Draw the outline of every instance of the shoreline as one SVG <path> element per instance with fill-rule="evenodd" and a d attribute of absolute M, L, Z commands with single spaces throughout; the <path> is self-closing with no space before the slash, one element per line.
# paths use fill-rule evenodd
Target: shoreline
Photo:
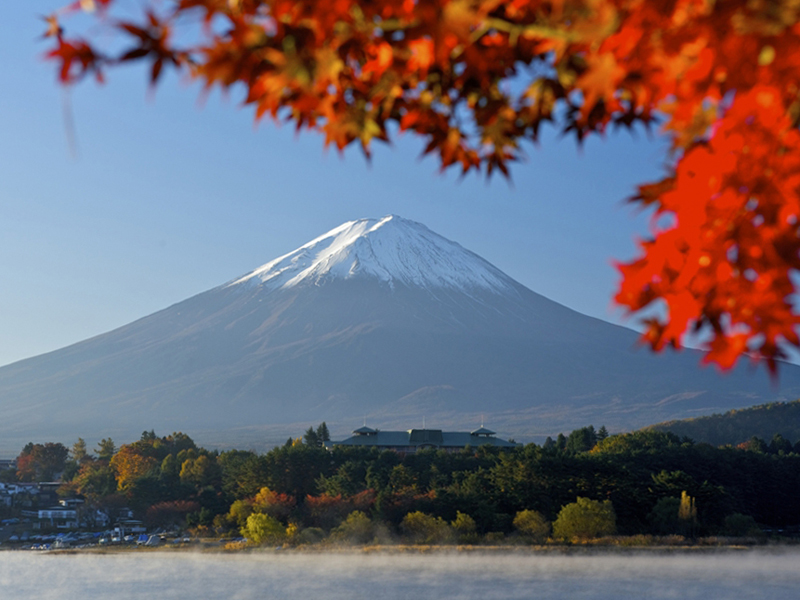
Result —
<path fill-rule="evenodd" d="M 166 546 L 158 547 L 101 547 L 36 550 L 7 548 L 2 550 L 12 552 L 27 552 L 52 555 L 101 555 L 159 553 L 192 554 L 212 554 L 232 556 L 287 555 L 405 555 L 424 554 L 451 555 L 483 555 L 548 556 L 634 555 L 719 554 L 757 552 L 780 553 L 790 550 L 800 550 L 800 543 L 793 541 L 762 543 L 701 543 L 676 545 L 662 544 L 640 545 L 580 544 L 512 545 L 483 546 L 477 545 L 421 545 L 399 544 L 361 545 L 318 545 L 228 548 L 215 543 L 200 543 L 179 548 Z"/>

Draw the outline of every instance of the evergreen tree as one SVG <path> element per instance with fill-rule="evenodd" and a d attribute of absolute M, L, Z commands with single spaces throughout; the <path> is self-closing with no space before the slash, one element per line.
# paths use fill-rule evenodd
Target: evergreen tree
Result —
<path fill-rule="evenodd" d="M 88 453 L 86 443 L 83 438 L 78 438 L 77 442 L 72 446 L 70 453 L 71 460 L 78 464 L 80 464 L 84 460 L 91 457 Z"/>
<path fill-rule="evenodd" d="M 74 443 L 69 453 L 69 459 L 66 463 L 62 475 L 62 481 L 69 482 L 78 474 L 80 467 L 84 462 L 91 461 L 93 457 L 88 454 L 85 440 L 82 438 L 78 438 L 78 441 Z"/>
<path fill-rule="evenodd" d="M 791 453 L 793 449 L 792 444 L 787 440 L 779 433 L 776 433 L 772 439 L 769 446 L 769 452 L 772 454 L 778 454 L 782 453 L 787 454 Z"/>
<path fill-rule="evenodd" d="M 330 436 L 328 428 L 324 420 L 317 429 L 316 434 L 321 446 L 325 442 L 330 441 Z"/>
<path fill-rule="evenodd" d="M 101 460 L 110 461 L 112 457 L 113 457 L 117 450 L 113 440 L 109 437 L 101 440 L 98 444 L 98 458 Z"/>
<path fill-rule="evenodd" d="M 575 454 L 591 450 L 597 444 L 597 437 L 594 429 L 591 425 L 573 431 L 567 439 L 565 448 L 568 453 Z"/>
<path fill-rule="evenodd" d="M 756 436 L 752 436 L 747 445 L 747 449 L 756 452 L 763 453 L 767 453 L 768 447 L 764 440 Z"/>
<path fill-rule="evenodd" d="M 317 447 L 321 445 L 317 432 L 312 428 L 314 427 L 309 427 L 304 434 L 303 439 L 306 444 L 310 446 Z"/>
<path fill-rule="evenodd" d="M 651 532 L 657 535 L 668 535 L 680 533 L 682 529 L 682 524 L 679 519 L 680 501 L 677 497 L 663 497 L 658 500 L 654 507 L 648 515 L 647 519 L 650 525 Z"/>

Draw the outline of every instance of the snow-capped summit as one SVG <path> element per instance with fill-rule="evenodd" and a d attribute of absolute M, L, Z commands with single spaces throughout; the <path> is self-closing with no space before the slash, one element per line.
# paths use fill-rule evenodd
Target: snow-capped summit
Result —
<path fill-rule="evenodd" d="M 304 282 L 316 284 L 328 279 L 347 279 L 366 276 L 376 278 L 392 286 L 397 283 L 421 287 L 451 287 L 466 291 L 475 288 L 502 291 L 512 287 L 509 278 L 488 262 L 457 244 L 435 233 L 422 224 L 393 215 L 377 219 L 363 219 L 347 222 L 295 250 L 268 263 L 231 283 L 235 285 L 247 282 L 267 285 L 270 289 L 289 288 Z"/>

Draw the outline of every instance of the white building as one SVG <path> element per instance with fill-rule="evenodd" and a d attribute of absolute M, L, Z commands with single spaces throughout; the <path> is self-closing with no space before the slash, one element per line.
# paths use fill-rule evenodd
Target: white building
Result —
<path fill-rule="evenodd" d="M 39 528 L 48 527 L 59 529 L 74 529 L 78 528 L 79 522 L 78 512 L 77 508 L 59 505 L 45 509 L 38 510 L 38 524 Z"/>

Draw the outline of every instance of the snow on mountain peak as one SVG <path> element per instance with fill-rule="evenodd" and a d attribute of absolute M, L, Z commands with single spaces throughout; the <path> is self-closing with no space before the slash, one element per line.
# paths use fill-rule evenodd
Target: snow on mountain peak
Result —
<path fill-rule="evenodd" d="M 392 285 L 399 283 L 411 286 L 430 287 L 482 288 L 497 291 L 510 289 L 511 280 L 488 262 L 457 244 L 435 233 L 420 223 L 390 215 L 379 219 L 363 219 L 347 222 L 293 251 L 270 262 L 231 283 L 235 285 L 247 282 L 265 285 L 272 289 L 292 287 L 304 282 L 318 283 L 330 279 L 348 279 L 358 277 L 373 277 Z"/>

